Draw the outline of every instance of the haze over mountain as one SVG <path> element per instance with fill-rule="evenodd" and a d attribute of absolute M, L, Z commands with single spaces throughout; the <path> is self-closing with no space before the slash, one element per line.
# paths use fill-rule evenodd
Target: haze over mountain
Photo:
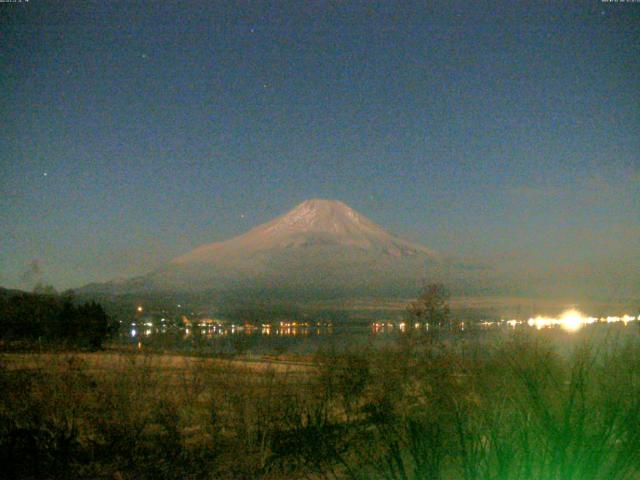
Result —
<path fill-rule="evenodd" d="M 291 291 L 350 292 L 369 293 L 415 291 L 424 279 L 426 270 L 443 262 L 439 255 L 425 246 L 410 242 L 392 234 L 340 201 L 317 199 L 311 199 L 300 204 L 287 213 L 232 239 L 200 246 L 189 252 L 174 259 L 166 265 L 144 276 L 128 280 L 89 285 L 81 290 L 85 292 L 122 293 L 149 292 L 187 292 L 245 290 L 269 292 Z"/>

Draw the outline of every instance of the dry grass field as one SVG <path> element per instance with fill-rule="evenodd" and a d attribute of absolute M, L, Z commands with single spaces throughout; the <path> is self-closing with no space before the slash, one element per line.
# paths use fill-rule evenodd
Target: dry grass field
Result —
<path fill-rule="evenodd" d="M 475 342 L 463 337 L 408 334 L 383 349 L 320 350 L 310 362 L 238 358 L 226 359 L 134 352 L 3 354 L 0 358 L 0 453 L 4 478 L 227 478 L 231 479 L 338 478 L 367 479 L 592 479 L 635 479 L 640 473 L 640 344 L 637 333 L 607 337 L 596 344 L 587 337 L 574 343 L 569 353 L 559 353 L 550 340 L 551 331 L 509 331 L 490 342 Z"/>

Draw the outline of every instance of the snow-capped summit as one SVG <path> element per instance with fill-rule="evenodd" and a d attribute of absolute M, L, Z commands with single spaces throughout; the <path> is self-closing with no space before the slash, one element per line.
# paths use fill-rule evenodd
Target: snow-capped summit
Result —
<path fill-rule="evenodd" d="M 244 257 L 276 248 L 305 247 L 316 245 L 337 245 L 353 247 L 387 254 L 398 257 L 420 253 L 431 256 L 436 254 L 423 246 L 412 243 L 390 234 L 381 227 L 340 201 L 319 199 L 312 199 L 303 202 L 287 213 L 230 240 L 200 246 L 192 251 L 173 260 L 173 264 L 187 264 L 195 262 L 209 262 L 231 258 L 237 255 Z"/>
<path fill-rule="evenodd" d="M 376 226 L 342 202 L 322 199 L 311 199 L 303 202 L 286 214 L 278 219 L 274 228 L 287 228 L 310 231 L 326 231 L 338 234 L 347 232 L 354 224 L 359 225 L 365 223 L 369 223 L 376 227 Z"/>

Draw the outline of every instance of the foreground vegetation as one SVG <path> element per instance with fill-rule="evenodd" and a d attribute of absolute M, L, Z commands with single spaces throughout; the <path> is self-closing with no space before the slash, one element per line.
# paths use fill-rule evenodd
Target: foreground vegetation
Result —
<path fill-rule="evenodd" d="M 628 479 L 640 476 L 640 344 L 635 336 L 622 342 L 610 339 L 596 344 L 583 343 L 568 356 L 554 351 L 543 332 L 511 333 L 488 344 L 467 341 L 454 335 L 408 334 L 387 349 L 338 352 L 330 349 L 318 352 L 312 365 L 256 368 L 241 363 L 137 354 L 3 355 L 0 372 L 0 460 L 5 478 L 293 478 L 476 479 Z"/>

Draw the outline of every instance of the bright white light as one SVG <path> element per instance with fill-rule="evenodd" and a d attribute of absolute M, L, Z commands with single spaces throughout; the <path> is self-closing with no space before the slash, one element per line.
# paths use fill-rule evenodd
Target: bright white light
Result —
<path fill-rule="evenodd" d="M 538 316 L 534 318 L 530 318 L 527 322 L 529 326 L 535 327 L 538 329 L 546 328 L 554 326 L 559 326 L 569 332 L 575 332 L 585 325 L 594 323 L 598 321 L 598 319 L 594 317 L 588 317 L 576 309 L 571 309 L 563 312 L 559 318 Z"/>
<path fill-rule="evenodd" d="M 131 337 L 135 337 L 137 334 L 137 333 L 136 329 L 131 329 L 131 333 L 130 331 Z"/>
<path fill-rule="evenodd" d="M 574 309 L 570 309 L 572 310 L 565 311 L 561 316 L 559 320 L 560 326 L 564 329 L 569 332 L 574 332 L 580 329 L 583 325 L 587 323 L 587 318 L 583 316 L 580 312 Z"/>

